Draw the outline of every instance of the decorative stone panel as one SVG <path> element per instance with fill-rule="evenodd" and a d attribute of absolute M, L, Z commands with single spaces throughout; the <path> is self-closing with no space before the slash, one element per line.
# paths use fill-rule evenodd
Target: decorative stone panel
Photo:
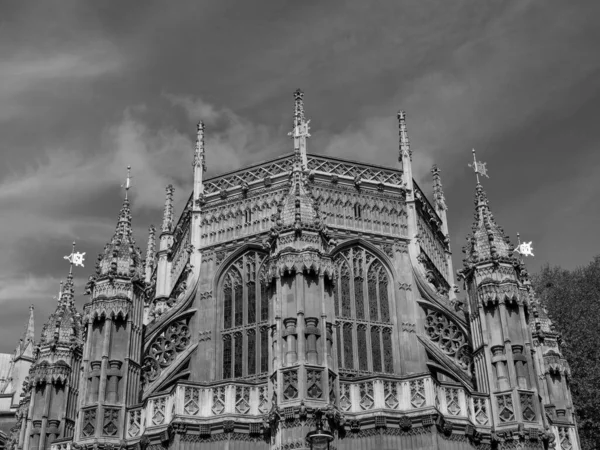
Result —
<path fill-rule="evenodd" d="M 119 409 L 113 408 L 104 408 L 103 424 L 102 433 L 105 436 L 117 436 L 119 429 Z"/>
<path fill-rule="evenodd" d="M 496 397 L 498 408 L 498 412 L 499 418 L 502 423 L 515 421 L 515 415 L 512 394 L 508 393 L 509 394 L 502 394 L 496 395 Z"/>
<path fill-rule="evenodd" d="M 163 332 L 155 338 L 149 347 L 144 360 L 144 378 L 146 382 L 151 382 L 158 378 L 163 370 L 173 362 L 178 354 L 182 352 L 189 346 L 191 335 L 188 324 L 189 319 L 180 319 L 167 326 Z"/>
<path fill-rule="evenodd" d="M 420 408 L 426 404 L 425 387 L 423 379 L 418 379 L 410 381 L 410 403 L 413 408 Z"/>
<path fill-rule="evenodd" d="M 128 411 L 127 430 L 127 437 L 136 437 L 140 435 L 142 430 L 142 409 L 136 409 Z"/>
<path fill-rule="evenodd" d="M 323 395 L 322 382 L 322 370 L 312 369 L 307 369 L 307 397 L 313 399 L 321 399 Z"/>
<path fill-rule="evenodd" d="M 451 358 L 465 371 L 470 371 L 472 364 L 472 352 L 468 338 L 462 331 L 458 325 L 444 314 L 437 311 L 424 308 L 426 315 L 425 331 L 432 342 L 445 354 Z"/>
<path fill-rule="evenodd" d="M 519 398 L 521 407 L 521 411 L 522 417 L 524 421 L 532 422 L 536 422 L 536 416 L 534 402 L 534 397 L 533 393 L 519 392 Z"/>
<path fill-rule="evenodd" d="M 200 395 L 200 391 L 198 388 L 190 387 L 185 387 L 184 394 L 184 413 L 188 415 L 197 415 L 200 409 L 200 405 L 199 401 Z"/>
<path fill-rule="evenodd" d="M 95 407 L 92 409 L 88 409 L 83 411 L 82 425 L 81 431 L 82 429 L 82 437 L 90 437 L 94 436 L 96 428 L 97 411 Z"/>

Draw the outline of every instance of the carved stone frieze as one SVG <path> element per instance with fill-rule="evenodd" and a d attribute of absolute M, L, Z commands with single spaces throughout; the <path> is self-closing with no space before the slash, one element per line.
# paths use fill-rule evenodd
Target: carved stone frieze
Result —
<path fill-rule="evenodd" d="M 99 317 L 121 317 L 125 318 L 130 314 L 132 307 L 131 300 L 122 298 L 100 299 L 96 298 L 93 302 L 84 305 L 84 322 Z"/>
<path fill-rule="evenodd" d="M 305 251 L 297 253 L 288 253 L 281 255 L 269 263 L 269 273 L 272 278 L 283 275 L 286 271 L 295 272 L 301 272 L 305 270 L 313 270 L 317 273 L 326 275 L 331 278 L 336 268 L 330 258 L 321 255 L 314 251 Z"/>

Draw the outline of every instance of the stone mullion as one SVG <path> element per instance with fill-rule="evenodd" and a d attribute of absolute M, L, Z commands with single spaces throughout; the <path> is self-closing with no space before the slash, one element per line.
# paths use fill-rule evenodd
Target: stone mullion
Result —
<path fill-rule="evenodd" d="M 248 374 L 248 366 L 247 362 L 248 344 L 247 328 L 248 320 L 248 282 L 246 281 L 248 278 L 247 268 L 245 262 L 247 256 L 242 257 L 242 271 L 241 275 L 242 291 L 242 324 L 241 328 L 242 342 L 242 352 L 241 356 L 242 360 L 242 377 Z"/>
<path fill-rule="evenodd" d="M 371 325 L 366 324 L 362 324 L 365 330 L 365 343 L 367 351 L 367 370 L 372 372 L 373 366 L 373 359 L 371 337 Z M 357 328 L 357 336 L 358 334 L 358 326 Z M 359 352 L 357 348 L 357 355 Z M 360 359 L 360 355 L 359 356 Z"/>
<path fill-rule="evenodd" d="M 365 325 L 365 339 L 367 351 L 367 370 L 372 370 L 373 368 L 371 335 L 370 331 L 371 326 L 368 324 L 374 320 L 370 316 L 370 304 L 368 284 L 368 268 L 366 264 L 367 263 L 363 263 L 363 271 L 365 275 L 363 278 L 363 307 L 365 311 L 365 322 L 367 322 Z M 357 347 L 357 354 L 359 353 Z"/>
<path fill-rule="evenodd" d="M 262 322 L 262 302 L 261 289 L 262 283 L 259 276 L 260 270 L 258 263 L 257 264 L 257 276 L 255 284 L 254 282 L 255 294 L 255 316 L 256 320 L 254 325 L 255 333 L 255 347 L 254 351 L 255 363 L 255 375 L 262 373 L 261 368 L 261 349 L 262 335 L 260 329 L 260 325 Z"/>
<path fill-rule="evenodd" d="M 350 308 L 350 316 L 349 320 L 352 324 L 352 331 L 351 335 L 353 354 L 353 369 L 357 371 L 359 367 L 358 352 L 358 330 L 356 318 L 356 307 L 355 284 L 354 280 L 356 275 L 354 272 L 354 249 L 352 249 L 351 256 L 348 263 L 350 274 L 349 284 Z"/>
<path fill-rule="evenodd" d="M 381 305 L 382 299 L 381 300 L 380 283 L 379 279 L 381 271 L 385 271 L 385 268 L 381 265 L 375 276 L 375 285 L 376 297 L 378 313 L 378 317 L 380 322 L 384 322 L 383 317 Z M 388 292 L 388 316 L 390 315 L 389 296 Z M 388 284 L 389 286 L 389 281 Z"/>

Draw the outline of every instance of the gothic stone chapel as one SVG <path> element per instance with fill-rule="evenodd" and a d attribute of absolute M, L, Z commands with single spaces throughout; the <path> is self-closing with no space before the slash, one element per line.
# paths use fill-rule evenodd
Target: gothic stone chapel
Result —
<path fill-rule="evenodd" d="M 452 265 L 445 200 L 438 168 L 433 167 L 433 200 L 429 201 L 412 177 L 412 156 L 404 111 L 398 114 L 399 149 L 397 166 L 382 167 L 307 153 L 308 123 L 304 115 L 303 92 L 294 92 L 293 151 L 270 161 L 206 180 L 204 176 L 211 149 L 204 145 L 205 126 L 200 122 L 193 159 L 194 188 L 179 219 L 175 218 L 172 186 L 167 187 L 162 227 L 157 237 L 151 226 L 145 258 L 133 239 L 129 199 L 124 200 L 114 235 L 98 259 L 96 270 L 85 287 L 89 300 L 80 313 L 75 307 L 73 277 L 70 273 L 36 349 L 6 448 L 23 450 L 120 449 L 159 450 L 414 449 L 540 449 L 577 450 L 579 446 L 569 386 L 569 366 L 561 354 L 559 337 L 529 282 L 526 267 L 495 220 L 481 183 L 475 188 L 475 220 L 458 276 L 466 298 L 460 302 Z"/>

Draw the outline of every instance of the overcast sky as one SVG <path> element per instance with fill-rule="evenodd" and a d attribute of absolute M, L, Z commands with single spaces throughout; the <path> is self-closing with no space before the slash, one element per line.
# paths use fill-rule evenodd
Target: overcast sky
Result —
<path fill-rule="evenodd" d="M 312 125 L 309 152 L 393 166 L 398 158 L 396 110 L 405 109 L 414 158 L 413 174 L 424 190 L 431 192 L 431 164 L 439 164 L 448 204 L 454 263 L 460 269 L 463 245 L 473 220 L 474 177 L 468 167 L 473 147 L 488 165 L 490 180 L 483 179 L 494 215 L 515 243 L 517 232 L 534 246 L 535 257 L 527 262 L 532 273 L 546 263 L 573 269 L 600 253 L 599 231 L 600 155 L 600 34 L 598 1 L 457 0 L 329 1 L 134 1 L 122 2 L 60 1 L 26 2 L 1 0 L 0 13 L 0 351 L 12 352 L 25 326 L 29 304 L 35 305 L 37 333 L 55 306 L 59 280 L 67 276 L 68 264 L 64 259 L 74 239 L 86 254 L 86 268 L 76 268 L 76 290 L 79 295 L 103 245 L 110 239 L 116 223 L 127 164 L 132 165 L 135 236 L 140 247 L 145 248 L 149 224 L 160 224 L 165 185 L 174 183 L 179 212 L 191 189 L 191 165 L 197 119 L 206 121 L 208 176 L 290 152 L 294 89 L 305 90 L 305 108 Z M 88 299 L 78 295 L 79 307 Z"/>

